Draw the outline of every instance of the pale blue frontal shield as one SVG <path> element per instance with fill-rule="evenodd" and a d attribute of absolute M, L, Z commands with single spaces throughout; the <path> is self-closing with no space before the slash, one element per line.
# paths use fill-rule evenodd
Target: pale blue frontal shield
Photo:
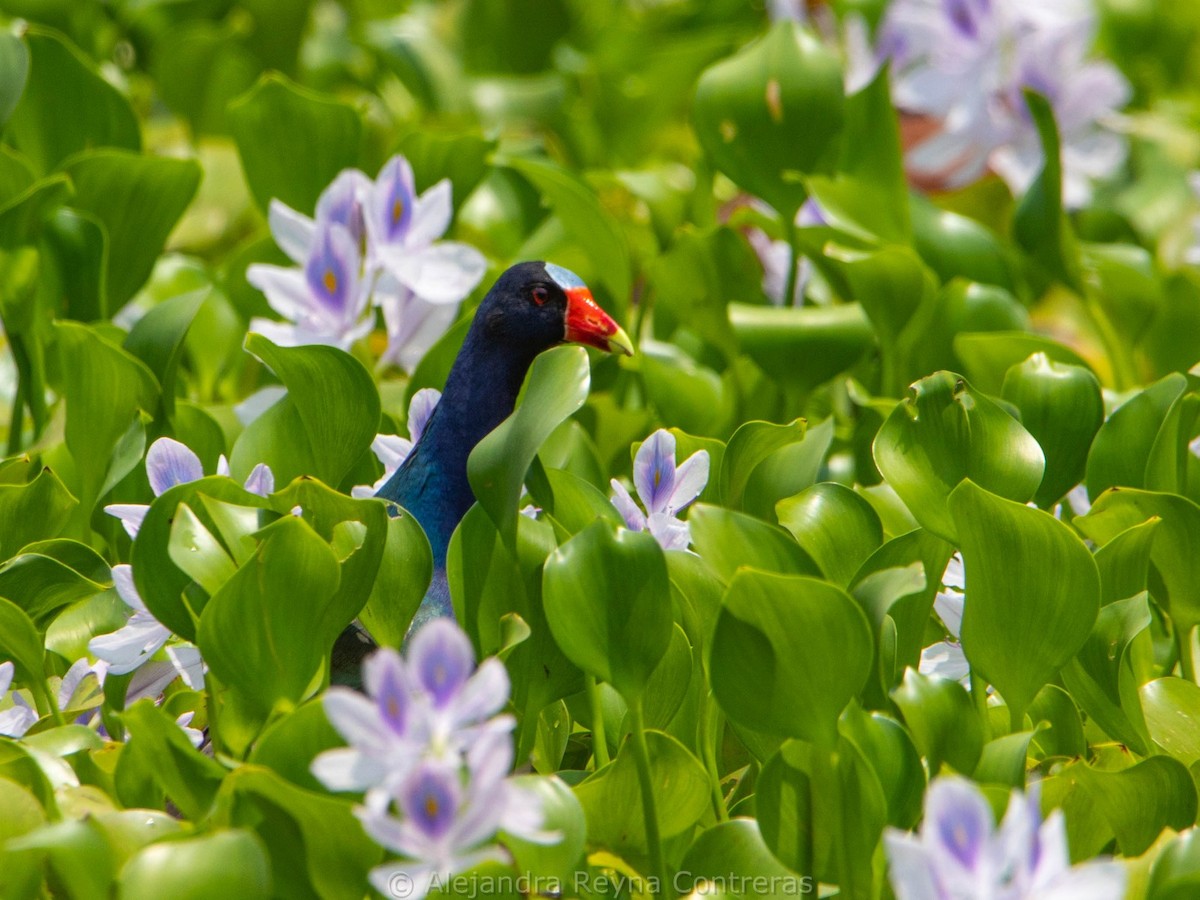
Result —
<path fill-rule="evenodd" d="M 574 288 L 586 288 L 585 284 L 579 276 L 569 270 L 551 263 L 545 263 L 544 268 L 548 275 L 554 280 L 557 285 L 565 291 Z"/>

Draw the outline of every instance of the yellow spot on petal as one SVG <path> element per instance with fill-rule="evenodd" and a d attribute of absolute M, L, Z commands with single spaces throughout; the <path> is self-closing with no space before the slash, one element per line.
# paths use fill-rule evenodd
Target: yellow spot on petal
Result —
<path fill-rule="evenodd" d="M 338 288 L 338 280 L 336 275 L 332 269 L 327 269 L 323 277 L 323 284 L 329 294 L 335 294 Z"/>
<path fill-rule="evenodd" d="M 770 79 L 766 85 L 765 98 L 768 111 L 772 119 L 777 123 L 782 122 L 783 114 L 781 86 L 777 79 Z"/>
<path fill-rule="evenodd" d="M 404 203 L 402 199 L 396 198 L 392 206 L 392 220 L 393 224 L 398 224 L 401 220 L 404 210 Z"/>
<path fill-rule="evenodd" d="M 427 816 L 431 819 L 436 818 L 440 808 L 436 797 L 432 794 L 427 794 L 424 803 L 424 809 Z"/>

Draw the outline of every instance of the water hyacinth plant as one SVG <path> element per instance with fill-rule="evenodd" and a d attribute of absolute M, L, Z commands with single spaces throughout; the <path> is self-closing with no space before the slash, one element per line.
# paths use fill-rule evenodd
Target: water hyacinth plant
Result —
<path fill-rule="evenodd" d="M 1199 14 L 1187 3 L 990 0 L 354 3 L 239 0 L 205 3 L 0 1 L 0 612 L 0 897 L 483 898 L 837 897 L 841 900 L 1076 897 L 1175 900 L 1197 894 L 1200 736 L 1200 489 Z"/>

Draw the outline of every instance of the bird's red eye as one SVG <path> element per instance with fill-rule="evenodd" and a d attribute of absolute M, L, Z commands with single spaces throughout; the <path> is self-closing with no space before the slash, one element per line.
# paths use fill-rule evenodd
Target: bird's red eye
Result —
<path fill-rule="evenodd" d="M 544 304 L 547 300 L 549 295 L 547 289 L 542 286 L 535 286 L 532 290 L 531 294 L 533 302 L 539 306 Z"/>

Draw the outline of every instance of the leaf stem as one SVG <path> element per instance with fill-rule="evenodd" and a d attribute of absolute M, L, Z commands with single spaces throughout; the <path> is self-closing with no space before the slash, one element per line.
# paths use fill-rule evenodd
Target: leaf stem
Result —
<path fill-rule="evenodd" d="M 606 740 L 604 723 L 602 697 L 599 686 L 594 676 L 587 674 L 584 678 L 592 714 L 592 745 L 595 769 L 598 770 L 611 763 Z"/>
<path fill-rule="evenodd" d="M 1195 658 L 1192 638 L 1195 628 L 1189 627 L 1185 629 L 1177 629 L 1177 638 L 1180 666 L 1182 676 L 1193 684 L 1197 683 L 1196 678 Z"/>
<path fill-rule="evenodd" d="M 729 813 L 721 787 L 721 783 L 716 754 L 716 743 L 722 731 L 723 723 L 722 714 L 713 697 L 710 693 L 701 708 L 700 743 L 703 751 L 704 763 L 709 772 L 712 794 L 713 809 L 718 821 L 722 822 L 729 819 Z"/>
<path fill-rule="evenodd" d="M 785 292 L 783 296 L 783 306 L 788 307 L 793 306 L 795 302 L 795 295 L 798 282 L 799 265 L 798 232 L 794 214 L 789 218 L 785 213 L 781 218 L 785 238 L 790 249 L 789 266 L 785 283 Z"/>
<path fill-rule="evenodd" d="M 659 830 L 656 803 L 651 772 L 648 746 L 646 741 L 642 698 L 639 696 L 632 701 L 629 708 L 633 726 L 632 733 L 633 748 L 641 792 L 646 834 L 651 867 L 659 882 L 659 890 L 654 892 L 656 896 L 660 896 L 671 882 L 665 864 Z"/>
<path fill-rule="evenodd" d="M 970 692 L 981 721 L 984 741 L 986 743 L 991 740 L 991 726 L 987 703 L 987 683 L 972 669 L 970 675 Z"/>

